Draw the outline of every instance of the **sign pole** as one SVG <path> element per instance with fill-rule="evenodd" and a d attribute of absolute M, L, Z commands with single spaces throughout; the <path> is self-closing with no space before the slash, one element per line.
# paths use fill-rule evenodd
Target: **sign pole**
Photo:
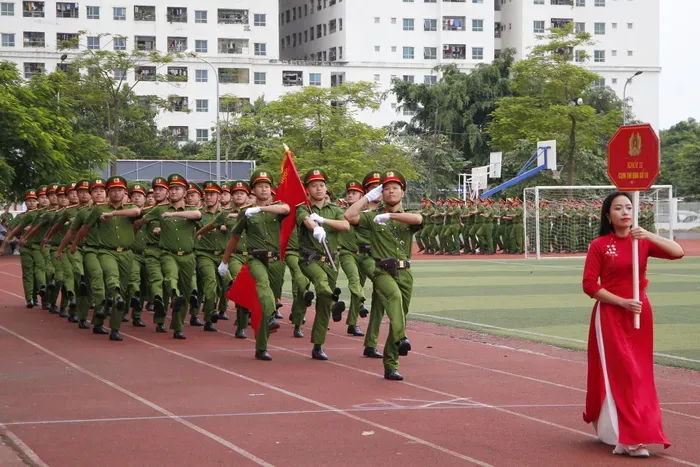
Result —
<path fill-rule="evenodd" d="M 640 301 L 639 272 L 639 245 L 637 239 L 633 238 L 632 243 L 633 289 L 633 300 Z M 633 228 L 638 227 L 638 221 L 639 215 L 638 216 L 640 200 L 639 191 L 633 191 Z M 636 313 L 634 315 L 634 329 L 640 329 L 640 314 Z"/>

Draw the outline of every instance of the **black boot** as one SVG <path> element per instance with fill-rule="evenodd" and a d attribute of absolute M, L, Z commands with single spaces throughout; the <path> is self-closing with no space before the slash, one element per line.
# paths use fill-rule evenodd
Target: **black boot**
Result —
<path fill-rule="evenodd" d="M 303 338 L 304 336 L 304 335 L 300 327 L 299 326 L 295 326 L 294 328 L 293 335 L 295 338 Z"/>
<path fill-rule="evenodd" d="M 79 319 L 74 315 L 69 315 L 68 318 L 68 322 L 73 323 L 78 323 L 79 321 Z"/>
<path fill-rule="evenodd" d="M 155 331 L 158 333 L 163 333 L 167 332 L 165 327 L 163 323 L 158 323 L 156 326 Z"/>
<path fill-rule="evenodd" d="M 173 335 L 173 338 L 182 340 L 186 339 L 186 336 L 180 331 L 175 331 Z"/>
<path fill-rule="evenodd" d="M 365 335 L 360 329 L 358 326 L 354 325 L 349 325 L 347 329 L 347 334 L 360 337 Z"/>
<path fill-rule="evenodd" d="M 332 314 L 332 318 L 334 322 L 338 322 L 342 320 L 342 314 L 345 310 L 345 305 L 344 301 L 337 301 L 333 306 L 331 312 Z"/>
<path fill-rule="evenodd" d="M 146 327 L 145 323 L 139 318 L 135 319 L 133 319 L 132 324 L 135 327 Z"/>
<path fill-rule="evenodd" d="M 58 316 L 62 318 L 67 318 L 69 315 L 65 308 L 61 308 L 59 311 Z"/>
<path fill-rule="evenodd" d="M 274 318 L 271 318 L 269 322 L 268 323 L 268 331 L 272 333 L 272 332 L 276 332 L 280 327 L 279 322 L 278 324 Z"/>
<path fill-rule="evenodd" d="M 315 296 L 314 292 L 309 290 L 310 291 L 305 292 L 304 297 L 305 304 L 307 308 L 311 306 L 315 297 Z"/>
<path fill-rule="evenodd" d="M 239 327 L 238 327 L 235 332 L 235 338 L 242 339 L 246 339 L 247 337 L 247 336 L 243 329 Z"/>
<path fill-rule="evenodd" d="M 397 370 L 393 369 L 386 369 L 384 374 L 384 378 L 388 380 L 397 381 L 402 381 L 404 378 Z"/>
<path fill-rule="evenodd" d="M 94 313 L 94 317 L 104 319 L 106 318 L 105 308 L 102 306 L 98 306 L 100 307 L 96 307 Z"/>
<path fill-rule="evenodd" d="M 365 305 L 363 303 L 359 308 L 359 315 L 361 318 L 365 318 L 369 315 L 369 311 Z"/>
<path fill-rule="evenodd" d="M 266 350 L 256 350 L 255 353 L 255 358 L 259 360 L 267 361 L 271 361 L 273 359 L 272 358 Z"/>
<path fill-rule="evenodd" d="M 213 332 L 217 332 L 217 330 L 215 326 L 209 321 L 207 321 L 204 325 L 203 329 L 204 331 Z"/>
<path fill-rule="evenodd" d="M 191 316 L 190 321 L 190 325 L 192 326 L 199 327 L 204 326 L 204 323 L 196 316 Z"/>
<path fill-rule="evenodd" d="M 122 341 L 123 339 L 120 334 L 119 330 L 111 330 L 109 337 L 109 340 L 112 341 Z"/>
<path fill-rule="evenodd" d="M 79 329 L 90 329 L 90 325 L 88 321 L 86 320 L 80 320 L 79 323 Z"/>
<path fill-rule="evenodd" d="M 365 356 L 369 358 L 373 358 L 378 359 L 383 358 L 383 355 L 377 351 L 376 347 L 365 347 L 364 349 L 363 356 Z"/>
<path fill-rule="evenodd" d="M 328 360 L 328 356 L 325 353 L 320 345 L 315 345 L 312 351 L 312 359 L 319 360 L 324 360 L 322 361 Z"/>
<path fill-rule="evenodd" d="M 229 320 L 229 318 L 226 314 L 225 312 L 220 312 L 222 313 L 218 313 L 217 318 L 219 320 Z"/>
<path fill-rule="evenodd" d="M 398 351 L 400 356 L 407 356 L 409 351 L 411 350 L 411 346 L 410 342 L 408 338 L 404 337 L 397 343 L 398 345 Z"/>
<path fill-rule="evenodd" d="M 155 297 L 153 305 L 154 311 L 154 317 L 165 317 L 166 315 L 165 307 L 164 303 L 160 297 Z"/>
<path fill-rule="evenodd" d="M 33 300 L 29 300 L 28 302 L 27 300 L 26 307 L 28 309 L 32 309 L 34 307 L 34 303 Z"/>
<path fill-rule="evenodd" d="M 110 333 L 102 326 L 94 326 L 93 329 L 93 334 L 105 335 Z"/>

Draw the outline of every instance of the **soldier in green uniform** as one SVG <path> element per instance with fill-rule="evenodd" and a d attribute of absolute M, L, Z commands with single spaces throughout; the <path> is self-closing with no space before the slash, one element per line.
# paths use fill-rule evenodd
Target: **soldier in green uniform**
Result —
<path fill-rule="evenodd" d="M 489 199 L 481 203 L 480 208 L 480 217 L 482 218 L 481 225 L 476 234 L 479 240 L 480 254 L 489 255 L 494 254 L 493 231 L 493 217 L 496 211 L 493 208 L 493 203 L 491 199 Z"/>
<path fill-rule="evenodd" d="M 125 203 L 127 188 L 127 181 L 122 176 L 112 176 L 107 181 L 107 203 L 95 205 L 78 233 L 78 242 L 92 230 L 98 231 L 99 243 L 96 247 L 98 260 L 103 274 L 105 287 L 96 292 L 93 287 L 93 296 L 97 309 L 106 306 L 108 301 L 114 304 L 110 317 L 110 330 L 109 341 L 121 341 L 120 328 L 123 314 L 128 304 L 126 299 L 129 285 L 133 260 L 131 248 L 134 241 L 134 233 L 133 220 L 141 216 L 140 208 Z"/>
<path fill-rule="evenodd" d="M 298 227 L 295 225 L 288 242 L 284 261 L 291 274 L 293 299 L 290 320 L 294 326 L 293 335 L 296 339 L 305 337 L 300 327 L 305 323 L 305 316 L 307 308 L 311 306 L 315 296 L 314 292 L 310 290 L 311 283 L 307 277 L 302 272 L 300 267 Z"/>
<path fill-rule="evenodd" d="M 391 380 L 402 380 L 403 376 L 399 372 L 399 356 L 406 356 L 411 349 L 411 345 L 406 335 L 406 316 L 408 312 L 413 288 L 413 278 L 410 268 L 412 235 L 421 228 L 422 216 L 418 214 L 405 212 L 401 203 L 406 188 L 405 179 L 399 171 L 388 171 L 382 175 L 382 185 L 367 193 L 362 200 L 349 208 L 344 215 L 350 223 L 372 229 L 370 239 L 372 250 L 372 255 L 376 262 L 374 277 L 374 284 L 382 295 L 390 322 L 390 329 L 384 349 L 384 378 Z M 374 211 L 362 212 L 367 203 L 378 200 L 381 196 L 385 205 L 384 212 Z"/>
<path fill-rule="evenodd" d="M 361 275 L 359 264 L 361 260 L 359 250 L 356 231 L 353 227 L 346 231 L 338 233 L 339 257 L 340 265 L 348 280 L 348 286 L 351 295 L 350 306 L 346 320 L 347 330 L 347 334 L 354 336 L 363 336 L 365 335 L 357 325 L 357 322 L 362 308 L 362 314 L 367 317 L 368 311 L 364 306 L 365 299 L 363 290 L 366 278 Z M 351 205 L 358 201 L 364 194 L 364 190 L 360 182 L 355 180 L 351 180 L 346 183 L 346 202 Z"/>
<path fill-rule="evenodd" d="M 7 222 L 8 226 L 9 226 L 12 221 L 14 217 L 14 216 L 10 211 L 10 204 L 6 204 L 4 208 L 4 210 L 2 214 L 0 214 L 0 222 Z"/>
<path fill-rule="evenodd" d="M 142 227 L 138 227 L 134 226 L 135 231 L 133 244 L 131 248 L 132 252 L 132 263 L 128 289 L 128 294 L 131 298 L 129 304 L 132 311 L 132 325 L 135 327 L 146 327 L 141 318 L 143 310 L 143 304 L 147 289 L 145 258 L 144 252 L 146 247 L 146 229 Z M 146 214 L 150 208 L 146 207 L 147 193 L 147 187 L 141 183 L 137 182 L 131 185 L 129 191 L 130 203 L 141 210 L 142 215 Z"/>
<path fill-rule="evenodd" d="M 305 276 L 313 283 L 316 294 L 316 312 L 312 330 L 311 341 L 314 345 L 312 352 L 312 359 L 327 360 L 328 358 L 322 347 L 325 341 L 331 314 L 335 323 L 341 320 L 345 305 L 343 301 L 334 302 L 336 295 L 336 284 L 338 271 L 331 266 L 331 260 L 338 262 L 338 258 L 330 258 L 327 253 L 334 254 L 338 249 L 338 233 L 348 231 L 351 225 L 344 219 L 342 209 L 326 201 L 327 193 L 327 176 L 321 168 L 309 170 L 304 177 L 304 184 L 309 194 L 312 212 L 304 208 L 297 209 L 296 220 L 299 233 L 300 256 L 302 261 L 301 269 Z"/>
<path fill-rule="evenodd" d="M 434 209 L 433 202 L 425 196 L 422 201 L 423 230 L 420 233 L 420 237 L 423 243 L 424 249 L 424 254 L 433 254 L 431 234 L 433 229 L 433 220 L 432 216 L 434 213 Z"/>
<path fill-rule="evenodd" d="M 196 274 L 192 278 L 192 290 L 190 298 L 189 296 L 190 310 L 190 326 L 201 327 L 205 324 L 198 318 L 200 304 L 199 299 L 203 293 L 200 275 Z M 189 182 L 185 198 L 185 203 L 188 208 L 193 208 L 199 210 L 203 208 L 202 200 L 203 196 L 203 192 L 197 183 Z"/>
<path fill-rule="evenodd" d="M 172 313 L 171 328 L 174 332 L 173 337 L 177 339 L 186 339 L 183 333 L 184 319 L 187 310 L 187 297 L 191 297 L 192 289 L 192 279 L 196 271 L 196 262 L 194 252 L 196 225 L 202 219 L 202 214 L 198 209 L 185 207 L 185 196 L 188 185 L 186 180 L 179 174 L 171 174 L 167 181 L 169 187 L 170 203 L 152 208 L 145 217 L 146 223 L 160 219 L 159 226 L 153 232 L 159 236 L 160 261 L 163 277 L 163 289 L 172 300 Z M 154 302 L 159 303 L 157 295 Z"/>
<path fill-rule="evenodd" d="M 523 217 L 524 214 L 522 205 L 519 199 L 517 197 L 514 201 L 513 228 L 513 234 L 512 234 L 514 249 L 514 254 L 523 254 L 524 250 L 524 240 Z"/>
<path fill-rule="evenodd" d="M 161 216 L 168 208 L 169 183 L 164 177 L 157 177 L 152 180 L 151 186 L 155 203 L 142 218 L 134 223 L 135 227 L 146 230 L 144 232 L 146 245 L 144 251 L 144 257 L 147 281 L 153 300 L 155 332 L 165 333 L 166 305 L 168 297 L 168 292 L 164 290 L 163 277 L 160 260 L 161 256 L 160 239 L 158 233 L 160 229 Z M 153 212 L 157 213 L 150 216 Z"/>
<path fill-rule="evenodd" d="M 38 270 L 31 247 L 28 246 L 20 250 L 20 259 L 22 270 L 22 279 L 27 308 L 32 308 L 39 305 L 36 299 L 40 284 Z M 0 248 L 0 256 L 3 255 L 6 245 L 12 238 L 21 236 L 25 229 L 30 226 L 34 218 L 37 214 L 38 199 L 37 190 L 30 189 L 25 192 L 24 199 L 27 210 L 16 217 L 10 227 L 11 229 L 6 236 Z"/>
<path fill-rule="evenodd" d="M 255 359 L 267 361 L 272 359 L 267 350 L 269 331 L 280 327 L 276 322 L 271 326 L 265 326 L 274 316 L 276 310 L 274 293 L 283 279 L 284 267 L 280 257 L 280 232 L 282 220 L 291 212 L 289 206 L 280 202 L 272 203 L 271 187 L 273 183 L 272 176 L 264 170 L 258 169 L 251 175 L 250 186 L 256 197 L 256 204 L 245 207 L 239 215 L 236 225 L 229 232 L 231 236 L 218 271 L 221 276 L 225 278 L 229 271 L 228 263 L 241 238 L 241 234 L 245 231 L 248 250 L 246 263 L 256 283 L 256 290 L 263 314 L 260 328 L 256 338 Z"/>
<path fill-rule="evenodd" d="M 38 288 L 38 294 L 42 299 L 42 308 L 54 312 L 49 306 L 49 297 L 55 288 L 55 283 L 51 282 L 53 274 L 53 267 L 46 255 L 40 248 L 40 244 L 44 234 L 49 226 L 47 221 L 52 215 L 57 206 L 55 194 L 52 197 L 54 204 L 53 208 L 48 196 L 49 186 L 43 186 L 39 188 L 38 197 L 39 207 L 36 214 L 32 219 L 19 242 L 20 249 L 26 246 L 31 250 L 35 265 L 35 271 Z"/>
<path fill-rule="evenodd" d="M 473 202 L 470 198 L 464 206 L 460 215 L 461 223 L 462 221 L 462 236 L 464 243 L 463 254 L 474 254 L 476 251 L 476 245 L 472 245 L 470 241 L 469 233 L 472 227 L 473 223 L 473 217 L 471 213 Z"/>

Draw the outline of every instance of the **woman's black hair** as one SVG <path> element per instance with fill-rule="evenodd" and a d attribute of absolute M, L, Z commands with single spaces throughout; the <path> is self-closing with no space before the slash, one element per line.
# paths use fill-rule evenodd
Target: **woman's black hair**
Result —
<path fill-rule="evenodd" d="M 611 222 L 608 218 L 608 215 L 610 212 L 613 200 L 619 196 L 623 196 L 627 198 L 632 201 L 631 197 L 627 192 L 614 191 L 607 196 L 604 201 L 601 208 L 600 219 L 600 223 L 599 236 L 604 236 L 610 234 L 613 230 L 613 226 Z"/>

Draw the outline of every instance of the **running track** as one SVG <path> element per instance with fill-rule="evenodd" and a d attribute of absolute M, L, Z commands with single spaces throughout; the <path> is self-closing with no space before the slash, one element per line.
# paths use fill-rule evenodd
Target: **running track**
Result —
<path fill-rule="evenodd" d="M 169 334 L 156 334 L 146 312 L 148 328 L 122 327 L 124 342 L 114 343 L 39 309 L 25 310 L 18 257 L 1 257 L 0 264 L 0 428 L 5 442 L 11 444 L 32 465 L 43 466 L 278 465 L 292 466 L 381 465 L 533 465 L 599 466 L 635 463 L 639 460 L 612 456 L 610 447 L 599 444 L 582 418 L 585 382 L 584 354 L 515 340 L 491 339 L 478 334 L 422 323 L 410 323 L 410 335 L 414 351 L 400 361 L 405 382 L 384 381 L 381 362 L 361 357 L 362 339 L 346 336 L 343 323 L 332 323 L 326 348 L 330 362 L 311 361 L 309 338 L 293 339 L 287 322 L 271 339 L 272 363 L 253 360 L 253 342 L 233 339 L 233 322 L 219 322 L 219 334 L 186 327 L 187 341 L 174 341 Z M 657 385 L 662 403 L 665 429 L 673 444 L 667 451 L 653 445 L 654 465 L 700 465 L 697 436 L 700 431 L 700 377 L 697 373 L 667 368 L 657 368 Z M 311 313 L 304 333 L 310 335 Z"/>

